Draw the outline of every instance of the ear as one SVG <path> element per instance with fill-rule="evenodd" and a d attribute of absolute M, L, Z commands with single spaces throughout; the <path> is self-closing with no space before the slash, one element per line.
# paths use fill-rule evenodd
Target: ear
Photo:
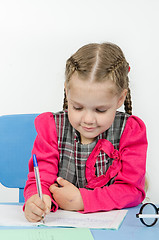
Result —
<path fill-rule="evenodd" d="M 124 89 L 121 94 L 118 100 L 117 109 L 121 107 L 124 103 L 125 99 L 127 95 L 128 90 L 126 89 Z"/>

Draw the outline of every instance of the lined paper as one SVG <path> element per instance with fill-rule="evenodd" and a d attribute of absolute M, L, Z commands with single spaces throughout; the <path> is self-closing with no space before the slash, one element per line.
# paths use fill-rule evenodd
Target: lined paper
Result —
<path fill-rule="evenodd" d="M 64 227 L 88 228 L 95 229 L 93 228 L 100 229 L 118 229 L 121 224 L 127 213 L 127 210 L 117 210 L 106 212 L 100 212 L 94 213 L 84 214 L 77 212 L 70 211 L 58 210 L 54 213 L 52 212 L 45 216 L 45 224 L 41 223 L 42 222 L 35 223 L 31 223 L 27 221 L 24 215 L 24 213 L 21 205 L 6 205 L 0 204 L 0 211 L 1 215 L 0 222 L 0 226 L 34 226 L 43 225 L 47 226 Z"/>

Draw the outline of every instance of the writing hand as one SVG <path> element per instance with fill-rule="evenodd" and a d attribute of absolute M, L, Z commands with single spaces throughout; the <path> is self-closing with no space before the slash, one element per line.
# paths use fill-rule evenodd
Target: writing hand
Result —
<path fill-rule="evenodd" d="M 84 206 L 81 194 L 78 188 L 76 187 L 71 183 L 64 179 L 60 177 L 57 178 L 57 183 L 51 185 L 49 189 L 50 191 L 53 195 L 53 197 L 61 209 L 68 210 L 73 210 L 77 211 L 84 210 Z M 57 185 L 59 184 L 60 186 Z"/>
<path fill-rule="evenodd" d="M 49 213 L 51 208 L 51 200 L 50 196 L 43 194 L 43 200 L 40 199 L 38 194 L 35 194 L 29 198 L 25 204 L 25 208 L 24 210 L 26 219 L 31 222 L 36 222 L 41 221 L 43 216 Z"/>

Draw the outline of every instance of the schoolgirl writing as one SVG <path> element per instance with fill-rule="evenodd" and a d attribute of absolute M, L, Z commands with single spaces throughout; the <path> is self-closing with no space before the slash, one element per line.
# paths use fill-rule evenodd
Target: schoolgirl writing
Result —
<path fill-rule="evenodd" d="M 136 206 L 144 200 L 145 196 L 145 180 L 146 162 L 147 142 L 145 125 L 141 119 L 132 114 L 131 96 L 129 86 L 129 80 L 128 76 L 130 67 L 122 51 L 117 45 L 110 43 L 101 43 L 103 44 L 92 43 L 82 47 L 66 61 L 65 82 L 65 92 L 64 107 L 63 111 L 56 113 L 45 113 L 41 114 L 36 118 L 35 123 L 37 134 L 33 147 L 32 154 L 36 154 L 38 160 L 43 196 L 43 201 L 38 197 L 34 172 L 32 157 L 29 162 L 29 173 L 24 192 L 25 200 L 25 204 L 24 209 L 26 218 L 30 221 L 40 221 L 43 215 L 61 208 L 67 210 L 79 211 L 83 213 L 102 211 L 106 211 Z M 124 104 L 125 108 L 125 112 L 119 112 L 118 109 Z"/>

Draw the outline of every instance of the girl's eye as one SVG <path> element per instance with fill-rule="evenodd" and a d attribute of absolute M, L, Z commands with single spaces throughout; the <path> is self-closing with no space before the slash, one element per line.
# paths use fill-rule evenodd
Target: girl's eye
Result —
<path fill-rule="evenodd" d="M 104 110 L 96 109 L 96 112 L 100 113 L 104 113 L 108 110 Z"/>
<path fill-rule="evenodd" d="M 82 111 L 82 107 L 77 107 L 73 106 L 74 110 L 80 111 L 81 109 Z"/>

